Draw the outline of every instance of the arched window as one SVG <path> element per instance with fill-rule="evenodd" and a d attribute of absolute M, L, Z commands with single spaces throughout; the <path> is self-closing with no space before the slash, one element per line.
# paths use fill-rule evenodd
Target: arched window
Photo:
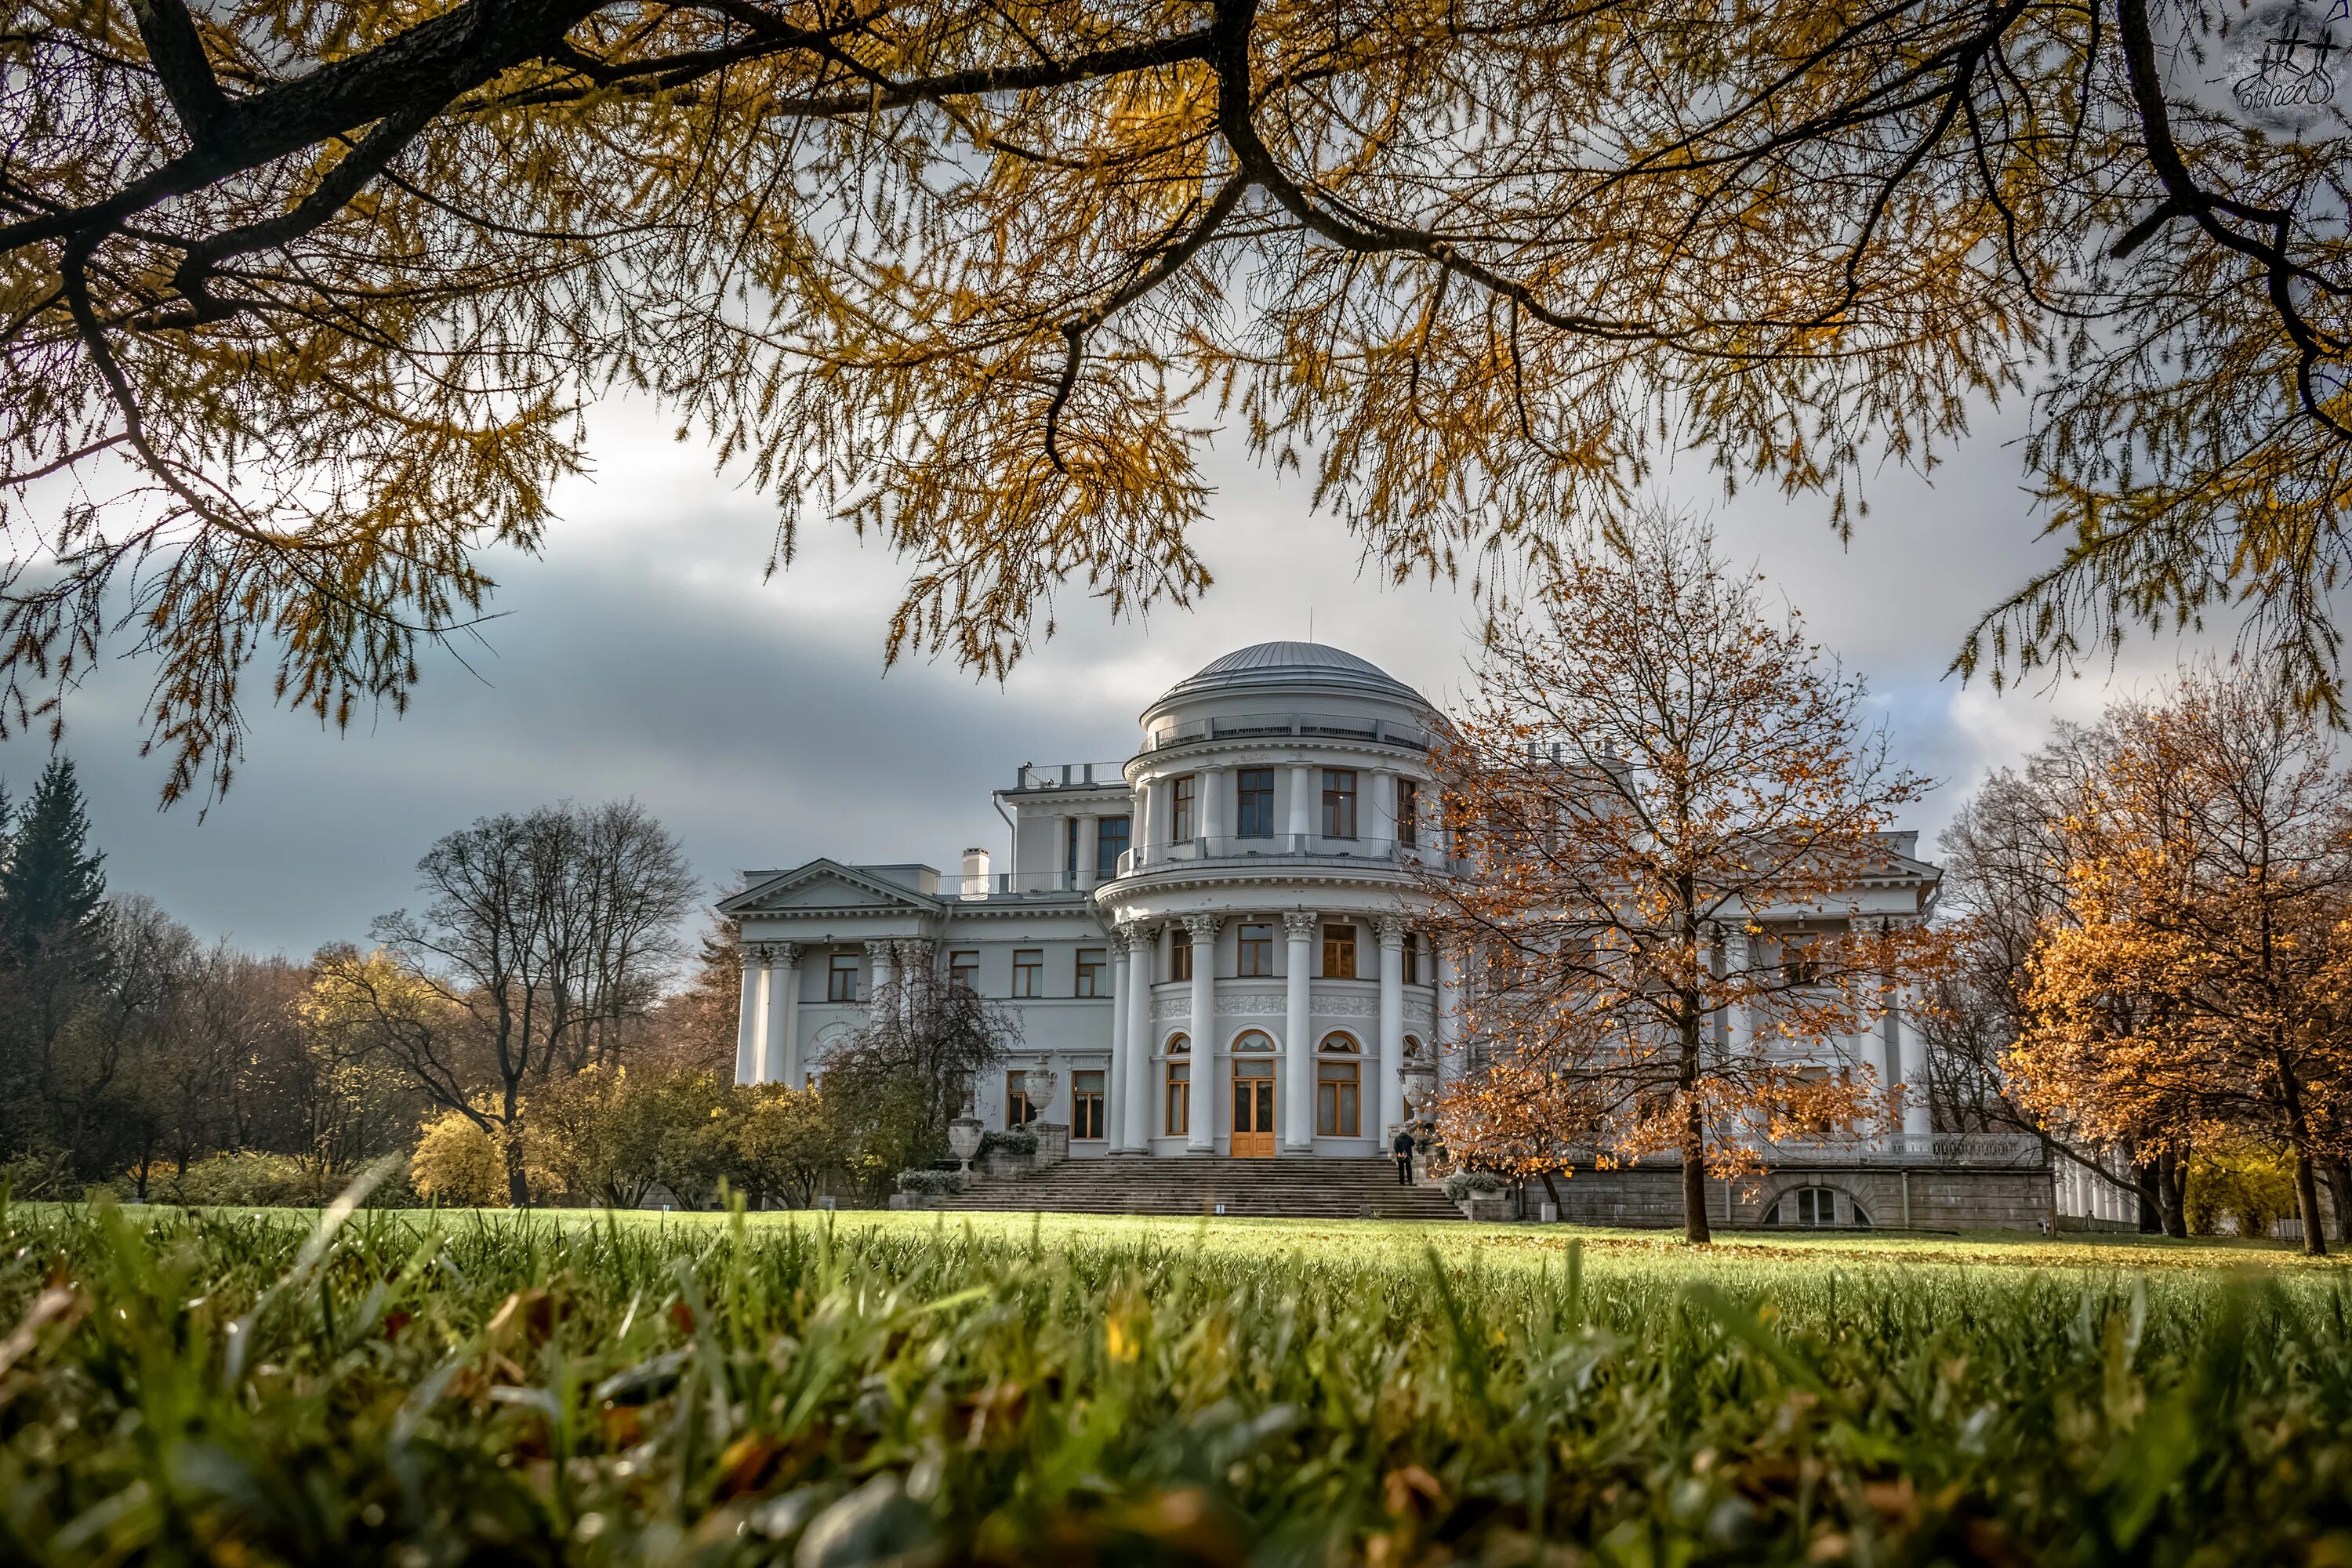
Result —
<path fill-rule="evenodd" d="M 1425 1048 L 1419 1037 L 1408 1034 L 1403 1038 L 1403 1056 L 1407 1061 L 1416 1061 L 1423 1058 Z"/>
<path fill-rule="evenodd" d="M 1171 1057 L 1188 1055 L 1190 1047 L 1188 1035 L 1178 1033 L 1169 1037 L 1165 1047 L 1165 1055 Z"/>
<path fill-rule="evenodd" d="M 1322 1053 L 1340 1053 L 1360 1055 L 1361 1047 L 1353 1036 L 1342 1031 L 1336 1031 L 1325 1037 L 1319 1047 Z"/>
<path fill-rule="evenodd" d="M 1766 1212 L 1762 1224 L 1772 1226 L 1829 1226 L 1840 1224 L 1839 1206 L 1840 1195 L 1833 1188 L 1802 1187 L 1782 1194 Z M 1866 1228 L 1871 1224 L 1868 1215 L 1858 1204 L 1848 1198 L 1843 1200 L 1846 1215 L 1842 1223 Z"/>
<path fill-rule="evenodd" d="M 1260 1031 L 1252 1030 L 1244 1033 L 1234 1041 L 1232 1050 L 1235 1053 L 1272 1053 L 1275 1049 L 1274 1043 L 1268 1036 Z"/>

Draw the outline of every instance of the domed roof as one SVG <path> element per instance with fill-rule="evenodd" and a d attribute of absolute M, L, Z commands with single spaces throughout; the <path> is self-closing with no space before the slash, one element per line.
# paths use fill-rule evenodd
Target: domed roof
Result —
<path fill-rule="evenodd" d="M 1153 708 L 1216 691 L 1311 686 L 1347 689 L 1394 698 L 1422 708 L 1429 706 L 1417 691 L 1365 659 L 1339 648 L 1311 642 L 1276 641 L 1251 646 L 1220 657 L 1162 695 Z"/>

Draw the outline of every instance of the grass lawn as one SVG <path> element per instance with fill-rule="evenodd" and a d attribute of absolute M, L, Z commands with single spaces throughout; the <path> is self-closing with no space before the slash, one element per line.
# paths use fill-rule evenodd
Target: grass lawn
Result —
<path fill-rule="evenodd" d="M 1700 1251 L 1655 1234 L 1420 1224 L 848 1213 L 834 1215 L 356 1215 L 327 1230 L 312 1215 L 15 1206 L 0 1214 L 0 1562 L 525 1562 L 866 1563 L 2352 1563 L 2352 1272 L 2284 1248 L 2084 1237 L 1742 1237 Z"/>

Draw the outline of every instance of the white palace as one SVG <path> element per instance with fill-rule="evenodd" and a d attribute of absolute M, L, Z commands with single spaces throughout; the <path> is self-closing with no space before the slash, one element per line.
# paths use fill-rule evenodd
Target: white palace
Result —
<path fill-rule="evenodd" d="M 994 802 L 1012 827 L 1005 868 L 973 848 L 954 878 L 920 864 L 849 865 L 824 858 L 787 870 L 752 872 L 720 909 L 740 921 L 744 962 L 738 1080 L 804 1084 L 898 965 L 919 964 L 1015 1010 L 1023 1040 L 1002 1076 L 977 1088 L 975 1113 L 992 1127 L 1042 1119 L 1068 1126 L 1071 1155 L 1372 1156 L 1454 1058 L 1455 967 L 1415 931 L 1413 865 L 1441 856 L 1429 748 L 1437 715 L 1422 695 L 1360 658 L 1320 644 L 1277 641 L 1219 658 L 1144 710 L 1138 752 L 1126 761 L 1024 768 Z M 1839 1223 L 1907 1223 L 1915 1207 L 1948 1208 L 1914 1191 L 1909 1166 L 1953 1173 L 1917 1092 L 1849 1180 L 1822 1161 L 1809 1196 L 1781 1206 L 1785 1181 L 1744 1198 L 1726 1190 L 1727 1216 L 1752 1202 Z M 1925 919 L 1939 876 L 1895 834 L 1885 867 L 1846 899 L 1851 918 Z M 1891 1005 L 1874 1030 L 1840 1050 L 1891 1084 L 1923 1084 L 1926 1068 L 1917 1030 Z M 1575 1218 L 1648 1218 L 1638 1173 L 1578 1175 Z M 1975 1221 L 2019 1223 L 2027 1199 L 2008 1194 Z"/>

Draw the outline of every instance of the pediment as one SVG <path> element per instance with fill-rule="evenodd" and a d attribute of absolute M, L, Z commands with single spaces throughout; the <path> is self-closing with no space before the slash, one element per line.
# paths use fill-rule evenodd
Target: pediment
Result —
<path fill-rule="evenodd" d="M 906 887 L 828 859 L 820 859 L 789 871 L 772 873 L 719 904 L 722 912 L 737 916 L 817 911 L 929 912 L 940 908 L 940 902 Z"/>

